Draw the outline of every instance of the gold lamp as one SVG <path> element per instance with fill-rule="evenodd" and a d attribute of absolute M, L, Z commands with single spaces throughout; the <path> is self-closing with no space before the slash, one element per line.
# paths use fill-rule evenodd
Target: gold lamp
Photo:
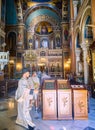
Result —
<path fill-rule="evenodd" d="M 24 53 L 24 59 L 30 61 L 36 61 L 37 57 L 37 55 L 33 52 L 32 47 L 32 43 L 29 43 L 29 49 L 25 51 L 27 52 Z"/>

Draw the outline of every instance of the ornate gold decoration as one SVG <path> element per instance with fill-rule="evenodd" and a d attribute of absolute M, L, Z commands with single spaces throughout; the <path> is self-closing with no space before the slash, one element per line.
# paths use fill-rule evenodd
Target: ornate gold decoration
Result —
<path fill-rule="evenodd" d="M 86 58 L 87 63 L 90 65 L 91 58 L 90 51 L 89 51 Z"/>

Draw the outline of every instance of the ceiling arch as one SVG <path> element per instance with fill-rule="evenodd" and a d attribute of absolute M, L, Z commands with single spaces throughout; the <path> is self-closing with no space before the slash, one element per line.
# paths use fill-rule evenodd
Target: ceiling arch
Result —
<path fill-rule="evenodd" d="M 48 4 L 44 5 L 40 5 L 42 4 L 38 5 L 32 8 L 28 9 L 24 16 L 24 22 L 26 26 L 29 25 L 30 25 L 31 21 L 34 21 L 32 20 L 36 18 L 37 17 L 42 16 L 53 17 L 51 18 L 55 20 L 59 23 L 61 20 L 61 16 L 58 10 L 54 8 L 50 5 L 48 7 Z"/>
<path fill-rule="evenodd" d="M 46 9 L 40 9 L 38 10 L 37 10 L 29 15 L 26 20 L 25 23 L 27 25 L 29 25 L 34 18 L 40 16 L 38 15 L 42 16 L 40 15 L 46 15 L 51 17 L 57 21 L 60 22 L 60 19 L 58 15 L 55 14 L 57 13 L 55 13 L 50 10 Z"/>

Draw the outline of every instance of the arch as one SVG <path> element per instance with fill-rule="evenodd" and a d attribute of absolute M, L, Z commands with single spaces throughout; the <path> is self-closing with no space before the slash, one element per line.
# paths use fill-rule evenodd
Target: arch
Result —
<path fill-rule="evenodd" d="M 86 7 L 83 13 L 80 23 L 81 36 L 81 42 L 85 41 L 84 40 L 84 36 L 85 24 L 88 16 L 91 16 L 91 6 L 90 5 Z"/>
<path fill-rule="evenodd" d="M 9 53 L 15 56 L 16 54 L 16 33 L 14 32 L 10 32 L 9 34 L 8 32 L 7 43 L 7 49 L 11 52 Z"/>
<path fill-rule="evenodd" d="M 60 20 L 61 22 L 61 19 L 60 10 L 54 6 L 49 4 L 43 4 L 45 5 L 41 4 L 38 4 L 30 8 L 25 12 L 24 19 L 24 24 L 25 22 L 30 15 L 32 14 L 31 21 L 33 16 L 36 17 L 39 15 L 44 15 L 42 14 L 46 15 L 53 16 L 55 20 L 56 19 L 58 20 L 56 21 Z M 33 15 L 34 12 L 35 15 Z M 58 18 L 59 19 L 57 19 L 57 18 Z"/>
<path fill-rule="evenodd" d="M 87 39 L 91 38 L 89 39 L 93 38 L 92 32 L 92 28 L 86 27 L 87 24 L 91 24 L 91 16 L 88 16 L 85 22 L 84 34 L 84 38 L 89 38 Z"/>
<path fill-rule="evenodd" d="M 56 25 L 55 26 L 59 25 L 60 21 L 61 23 L 61 18 L 60 13 L 56 10 L 58 9 L 56 9 L 52 6 L 48 4 L 43 5 L 39 4 L 35 6 L 30 8 L 31 9 L 28 9 L 24 16 L 24 22 L 26 26 L 26 28 L 30 28 L 31 27 L 32 28 L 32 32 L 34 32 L 34 29 L 35 25 L 36 25 L 40 22 L 44 21 L 48 22 L 52 25 Z"/>
<path fill-rule="evenodd" d="M 17 32 L 15 30 L 11 30 L 7 32 L 7 37 L 8 39 L 8 35 L 12 32 L 15 33 L 15 34 L 17 38 Z"/>
<path fill-rule="evenodd" d="M 26 28 L 28 32 L 30 32 L 34 33 L 36 25 L 44 21 L 45 22 L 49 22 L 47 23 L 51 24 L 53 30 L 60 29 L 59 23 L 54 19 L 51 19 L 53 18 L 46 15 L 40 15 L 42 16 L 35 17 L 28 26 L 27 24 L 26 27 Z"/>

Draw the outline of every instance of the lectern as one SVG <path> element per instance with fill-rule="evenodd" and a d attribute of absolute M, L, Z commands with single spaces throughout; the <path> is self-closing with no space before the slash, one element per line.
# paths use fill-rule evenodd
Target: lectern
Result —
<path fill-rule="evenodd" d="M 42 92 L 43 107 L 43 119 L 57 119 L 57 109 L 56 94 L 56 85 L 55 80 L 44 80 L 44 82 Z"/>
<path fill-rule="evenodd" d="M 57 84 L 58 90 L 57 89 L 58 97 L 58 119 L 72 119 L 72 91 L 70 87 L 70 85 L 68 81 L 69 80 L 57 80 Z"/>

